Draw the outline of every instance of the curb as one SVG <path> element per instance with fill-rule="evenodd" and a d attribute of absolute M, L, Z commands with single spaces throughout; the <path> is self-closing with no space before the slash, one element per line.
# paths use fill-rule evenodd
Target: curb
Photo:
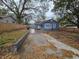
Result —
<path fill-rule="evenodd" d="M 19 40 L 12 45 L 10 50 L 11 50 L 12 53 L 17 53 L 19 49 L 20 49 L 27 38 L 29 34 L 29 31 L 23 35 Z"/>

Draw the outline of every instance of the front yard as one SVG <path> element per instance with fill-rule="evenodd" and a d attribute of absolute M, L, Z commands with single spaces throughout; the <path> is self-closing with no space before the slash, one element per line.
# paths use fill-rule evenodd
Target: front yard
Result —
<path fill-rule="evenodd" d="M 26 33 L 27 30 L 26 25 L 18 24 L 5 23 L 0 23 L 0 47 L 6 46 L 10 45 L 15 42 Z"/>
<path fill-rule="evenodd" d="M 17 31 L 7 32 L 0 34 L 0 47 L 4 46 L 9 45 L 15 42 L 26 33 L 26 30 L 19 30 Z"/>
<path fill-rule="evenodd" d="M 61 31 L 50 31 L 52 32 L 48 32 L 46 33 L 52 36 L 57 39 L 59 40 L 57 41 L 60 41 L 75 48 L 79 49 L 79 33 L 75 32 L 77 33 L 73 32 Z"/>
<path fill-rule="evenodd" d="M 10 23 L 0 23 L 0 59 L 4 59 L 4 58 L 1 58 L 2 56 L 8 55 L 10 53 L 10 48 L 11 48 L 11 46 L 19 40 L 21 37 L 24 36 L 25 33 L 27 33 L 27 28 L 26 25 L 22 25 L 22 24 L 10 24 Z M 6 58 L 5 59 L 6 59 Z"/>

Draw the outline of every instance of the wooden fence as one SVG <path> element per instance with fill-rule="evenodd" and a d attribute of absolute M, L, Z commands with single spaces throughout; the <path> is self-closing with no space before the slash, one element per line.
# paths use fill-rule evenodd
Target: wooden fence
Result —
<path fill-rule="evenodd" d="M 0 33 L 4 32 L 17 30 L 21 29 L 25 29 L 26 27 L 26 25 L 18 24 L 5 23 L 0 23 Z"/>
<path fill-rule="evenodd" d="M 63 31 L 71 32 L 78 33 L 79 33 L 79 29 L 77 28 L 61 28 L 58 30 Z"/>

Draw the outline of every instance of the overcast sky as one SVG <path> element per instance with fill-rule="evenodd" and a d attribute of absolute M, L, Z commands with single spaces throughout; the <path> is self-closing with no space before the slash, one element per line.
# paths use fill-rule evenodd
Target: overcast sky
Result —
<path fill-rule="evenodd" d="M 49 4 L 49 11 L 45 13 L 47 14 L 46 15 L 47 19 L 50 19 L 54 17 L 54 13 L 52 12 L 51 11 L 52 10 L 54 6 L 52 1 L 50 1 Z"/>

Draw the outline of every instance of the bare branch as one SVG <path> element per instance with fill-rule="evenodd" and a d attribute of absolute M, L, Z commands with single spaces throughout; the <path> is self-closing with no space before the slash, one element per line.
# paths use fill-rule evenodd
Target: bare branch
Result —
<path fill-rule="evenodd" d="M 16 13 L 10 6 L 9 8 L 9 4 L 8 6 L 3 0 L 1 0 L 4 5 L 8 7 L 6 8 L 8 8 L 13 12 L 16 14 Z"/>
<path fill-rule="evenodd" d="M 24 8 L 24 10 L 28 10 L 31 9 L 41 12 L 39 9 L 30 7 L 28 8 Z"/>
<path fill-rule="evenodd" d="M 27 1 L 25 0 L 24 1 L 21 12 L 20 11 L 20 16 L 24 10 L 25 6 Z"/>
<path fill-rule="evenodd" d="M 8 16 L 11 17 L 15 22 L 16 20 L 17 19 L 12 16 Z"/>

